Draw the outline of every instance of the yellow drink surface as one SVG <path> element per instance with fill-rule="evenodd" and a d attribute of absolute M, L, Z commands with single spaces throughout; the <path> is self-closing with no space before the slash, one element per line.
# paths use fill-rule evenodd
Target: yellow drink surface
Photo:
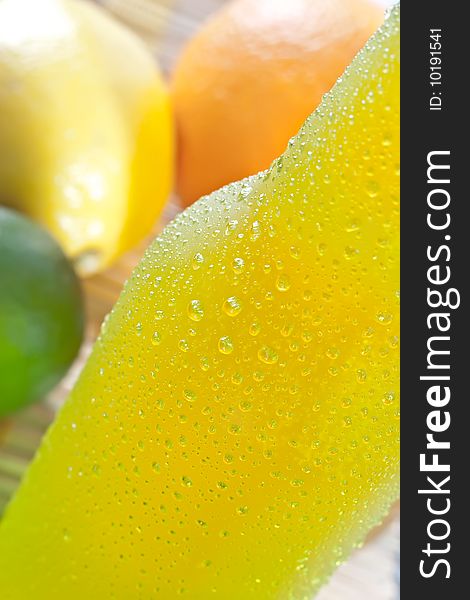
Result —
<path fill-rule="evenodd" d="M 144 599 L 309 600 L 331 572 L 383 517 L 398 494 L 399 442 L 399 297 L 399 13 L 396 9 L 269 171 L 227 187 L 198 202 L 169 225 L 149 248 L 107 321 L 76 387 L 48 433 L 0 527 L 0 597 L 4 600 Z"/>

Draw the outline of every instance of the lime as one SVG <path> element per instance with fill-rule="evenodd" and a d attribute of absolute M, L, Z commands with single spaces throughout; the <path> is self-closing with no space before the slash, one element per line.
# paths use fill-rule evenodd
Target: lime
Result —
<path fill-rule="evenodd" d="M 82 339 L 83 329 L 83 305 L 79 283 L 72 267 L 65 257 L 59 245 L 41 228 L 21 215 L 0 206 L 0 417 L 43 397 L 64 375 L 77 353 Z"/>

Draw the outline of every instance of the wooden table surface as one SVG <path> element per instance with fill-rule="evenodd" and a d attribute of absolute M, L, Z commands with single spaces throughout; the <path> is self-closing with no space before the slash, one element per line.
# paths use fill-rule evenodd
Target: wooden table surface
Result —
<path fill-rule="evenodd" d="M 43 403 L 33 407 L 16 417 L 4 433 L 0 427 L 0 513 L 16 487 L 45 430 L 53 419 L 55 412 L 64 400 L 77 377 L 95 339 L 102 321 L 115 302 L 123 285 L 151 239 L 179 210 L 177 198 L 171 198 L 153 235 L 123 257 L 111 268 L 105 272 L 84 281 L 87 318 L 86 338 L 79 357 L 62 383 Z M 169 75 L 183 43 L 198 27 L 205 17 L 224 4 L 227 0 L 99 0 L 101 4 L 140 35 L 158 60 L 165 74 Z M 352 555 L 349 560 L 336 571 L 329 583 L 317 596 L 315 600 L 395 600 L 399 597 L 398 584 L 399 512 L 397 506 L 383 525 L 372 532 L 363 547 Z"/>

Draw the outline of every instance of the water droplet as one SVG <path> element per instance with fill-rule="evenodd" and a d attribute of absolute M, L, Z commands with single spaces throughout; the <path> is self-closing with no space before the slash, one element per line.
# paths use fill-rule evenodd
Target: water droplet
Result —
<path fill-rule="evenodd" d="M 350 222 L 346 228 L 346 232 L 350 233 L 359 231 L 359 226 L 357 222 Z"/>
<path fill-rule="evenodd" d="M 351 246 L 346 246 L 344 250 L 344 255 L 347 260 L 351 260 L 359 255 L 359 251 L 358 249 Z"/>
<path fill-rule="evenodd" d="M 228 236 L 232 234 L 235 230 L 238 224 L 238 221 L 236 220 L 230 220 L 226 225 L 225 231 L 225 235 Z"/>
<path fill-rule="evenodd" d="M 196 253 L 193 257 L 192 262 L 192 266 L 194 270 L 196 270 L 200 268 L 204 262 L 204 258 L 202 254 L 200 253 Z"/>
<path fill-rule="evenodd" d="M 363 369 L 358 369 L 356 372 L 356 377 L 358 382 L 361 383 L 365 382 L 367 378 L 367 374 L 365 370 Z"/>
<path fill-rule="evenodd" d="M 259 322 L 257 321 L 253 321 L 255 322 L 252 322 L 249 328 L 249 334 L 255 337 L 259 334 L 261 330 L 261 326 Z"/>
<path fill-rule="evenodd" d="M 252 407 L 252 403 L 248 401 L 242 401 L 239 403 L 239 407 L 241 411 L 246 412 L 250 411 Z"/>
<path fill-rule="evenodd" d="M 283 292 L 287 291 L 291 287 L 291 283 L 290 278 L 285 274 L 283 274 L 278 277 L 276 282 L 276 286 L 279 291 Z"/>
<path fill-rule="evenodd" d="M 277 352 L 272 348 L 268 346 L 263 346 L 258 352 L 258 356 L 259 360 L 266 364 L 275 364 L 279 358 Z"/>
<path fill-rule="evenodd" d="M 259 221 L 254 221 L 251 226 L 251 233 L 250 237 L 251 241 L 255 241 L 260 237 L 261 231 L 261 227 Z"/>
<path fill-rule="evenodd" d="M 161 341 L 161 337 L 159 333 L 160 332 L 154 331 L 151 337 L 151 341 L 152 345 L 157 346 Z"/>
<path fill-rule="evenodd" d="M 245 264 L 243 259 L 239 257 L 235 257 L 232 264 L 233 271 L 237 274 L 239 274 L 243 272 Z"/>
<path fill-rule="evenodd" d="M 248 507 L 246 506 L 242 506 L 237 509 L 237 513 L 242 516 L 247 514 L 248 510 Z"/>
<path fill-rule="evenodd" d="M 181 482 L 182 480 L 182 485 L 185 487 L 192 487 L 193 482 L 192 481 L 188 476 L 183 476 Z"/>
<path fill-rule="evenodd" d="M 291 257 L 297 260 L 300 258 L 301 252 L 300 248 L 299 248 L 296 246 L 291 246 L 289 250 Z"/>
<path fill-rule="evenodd" d="M 197 395 L 196 394 L 193 390 L 187 389 L 185 390 L 184 390 L 183 394 L 185 398 L 188 402 L 193 402 L 197 399 Z"/>
<path fill-rule="evenodd" d="M 228 336 L 224 336 L 219 339 L 218 346 L 219 351 L 223 354 L 227 355 L 232 353 L 234 348 L 232 339 Z"/>
<path fill-rule="evenodd" d="M 201 303 L 198 299 L 194 299 L 189 302 L 187 309 L 188 316 L 195 322 L 201 321 L 204 315 L 204 311 Z"/>
<path fill-rule="evenodd" d="M 292 333 L 294 329 L 294 327 L 293 323 L 285 323 L 281 329 L 280 332 L 283 337 L 289 337 Z"/>
<path fill-rule="evenodd" d="M 382 399 L 382 401 L 385 405 L 389 405 L 393 403 L 395 399 L 395 393 L 394 391 L 390 391 L 386 393 L 385 393 Z"/>
<path fill-rule="evenodd" d="M 384 312 L 380 312 L 376 314 L 376 319 L 380 324 L 385 325 L 387 325 L 391 323 L 393 319 L 393 315 L 389 313 Z"/>
<path fill-rule="evenodd" d="M 333 347 L 327 349 L 326 354 L 327 357 L 333 360 L 337 359 L 340 354 L 339 350 L 337 348 Z"/>
<path fill-rule="evenodd" d="M 188 352 L 190 348 L 189 345 L 188 341 L 184 339 L 183 339 L 179 341 L 178 346 L 180 350 L 184 352 Z"/>
<path fill-rule="evenodd" d="M 200 366 L 203 371 L 205 371 L 209 370 L 210 366 L 209 360 L 208 357 L 204 357 L 206 356 L 200 358 Z"/>
<path fill-rule="evenodd" d="M 367 182 L 366 187 L 367 193 L 370 198 L 374 198 L 378 195 L 380 187 L 378 183 L 374 180 L 371 180 Z"/>
<path fill-rule="evenodd" d="M 240 299 L 235 296 L 231 296 L 224 302 L 223 309 L 226 314 L 231 317 L 237 316 L 241 312 L 242 308 L 242 304 Z"/>
<path fill-rule="evenodd" d="M 243 381 L 243 377 L 241 373 L 237 372 L 235 372 L 232 376 L 231 380 L 233 384 L 238 385 L 240 385 Z"/>

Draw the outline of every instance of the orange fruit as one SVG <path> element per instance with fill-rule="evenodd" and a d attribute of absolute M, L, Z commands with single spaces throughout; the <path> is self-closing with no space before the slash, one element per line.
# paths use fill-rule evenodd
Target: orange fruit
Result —
<path fill-rule="evenodd" d="M 289 139 L 320 102 L 322 95 L 329 90 L 368 38 L 383 21 L 383 9 L 373 0 L 235 0 L 216 13 L 186 46 L 175 69 L 172 88 L 179 140 L 178 177 L 177 186 L 184 205 L 188 205 L 199 197 L 229 183 L 267 168 L 273 159 L 282 153 Z"/>

